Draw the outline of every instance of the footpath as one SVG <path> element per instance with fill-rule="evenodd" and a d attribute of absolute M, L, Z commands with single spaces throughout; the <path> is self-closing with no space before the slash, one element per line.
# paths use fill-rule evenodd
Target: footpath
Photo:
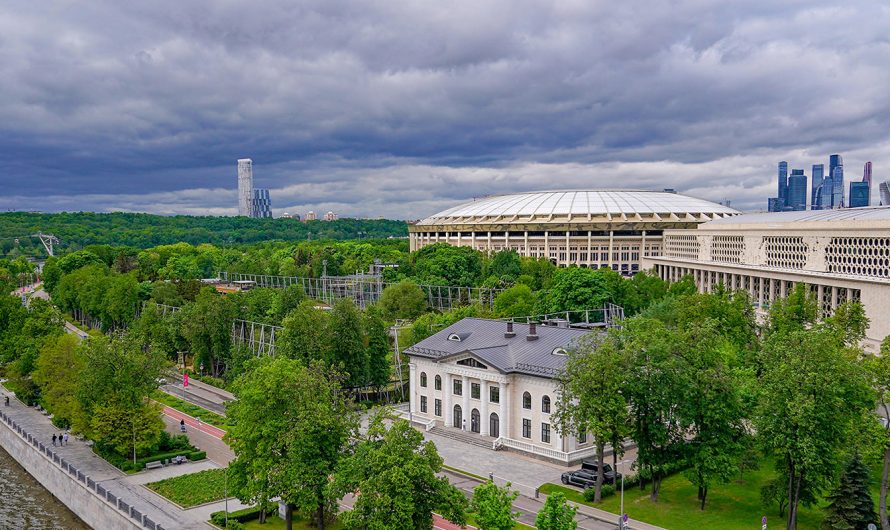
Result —
<path fill-rule="evenodd" d="M 11 399 L 10 406 L 0 405 L 0 410 L 5 418 L 0 429 L 11 429 L 18 436 L 25 432 L 25 439 L 34 449 L 54 463 L 60 478 L 68 473 L 81 483 L 72 482 L 72 487 L 85 487 L 104 502 L 124 513 L 133 521 L 138 514 L 138 527 L 160 530 L 208 530 L 212 528 L 207 522 L 210 512 L 222 509 L 224 501 L 188 510 L 183 509 L 141 485 L 165 478 L 198 471 L 216 463 L 197 463 L 126 475 L 94 453 L 85 442 L 71 437 L 65 446 L 52 446 L 52 436 L 61 432 L 57 427 L 53 426 L 49 418 L 34 408 L 28 407 L 16 399 Z M 234 510 L 243 507 L 238 501 L 229 500 L 229 509 Z M 0 391 L 5 395 L 13 395 L 1 384 Z M 76 514 L 79 506 L 69 506 Z"/>

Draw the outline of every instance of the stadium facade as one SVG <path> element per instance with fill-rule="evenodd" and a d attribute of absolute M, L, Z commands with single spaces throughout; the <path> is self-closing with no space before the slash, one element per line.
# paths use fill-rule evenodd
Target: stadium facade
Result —
<path fill-rule="evenodd" d="M 662 255 L 664 230 L 694 228 L 702 223 L 734 216 L 740 213 L 730 207 L 668 191 L 604 190 L 565 190 L 521 193 L 488 197 L 463 204 L 436 214 L 409 226 L 410 246 L 412 251 L 440 242 L 491 252 L 511 249 L 523 256 L 548 259 L 558 266 L 608 267 L 628 276 L 642 269 L 645 257 Z"/>

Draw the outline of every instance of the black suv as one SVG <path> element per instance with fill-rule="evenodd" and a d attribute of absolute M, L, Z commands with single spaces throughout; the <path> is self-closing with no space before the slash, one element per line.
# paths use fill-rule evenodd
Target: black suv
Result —
<path fill-rule="evenodd" d="M 563 484 L 570 484 L 586 488 L 595 486 L 598 470 L 598 466 L 596 462 L 592 461 L 582 461 L 582 469 L 568 472 L 562 474 L 562 480 Z M 621 479 L 621 474 L 614 471 L 610 465 L 606 463 L 603 467 L 604 471 L 603 484 L 614 484 Z"/>

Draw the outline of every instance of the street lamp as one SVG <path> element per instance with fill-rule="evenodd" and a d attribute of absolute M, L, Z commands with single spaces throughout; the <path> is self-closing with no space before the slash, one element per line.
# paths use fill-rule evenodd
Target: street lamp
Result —
<path fill-rule="evenodd" d="M 228 465 L 225 469 L 224 480 L 224 486 L 225 508 L 225 518 L 226 528 L 228 528 L 228 500 L 227 487 Z"/>

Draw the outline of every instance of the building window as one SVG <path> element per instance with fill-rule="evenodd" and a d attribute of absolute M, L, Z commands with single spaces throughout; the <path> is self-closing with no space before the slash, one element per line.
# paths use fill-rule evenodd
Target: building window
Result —
<path fill-rule="evenodd" d="M 490 402 L 493 403 L 499 403 L 499 387 L 497 386 L 493 386 L 491 387 L 490 388 Z"/>
<path fill-rule="evenodd" d="M 549 396 L 545 395 L 542 399 L 542 412 L 545 413 L 550 413 L 551 406 L 551 402 Z"/>
<path fill-rule="evenodd" d="M 440 376 L 436 375 L 434 380 L 434 384 L 435 390 L 441 390 L 442 388 L 442 381 Z"/>
<path fill-rule="evenodd" d="M 525 438 L 531 438 L 531 420 L 529 419 L 523 419 L 522 422 L 522 436 Z"/>
<path fill-rule="evenodd" d="M 425 388 L 426 386 L 427 388 L 427 375 L 425 372 L 421 372 L 420 377 L 420 386 Z"/>
<path fill-rule="evenodd" d="M 427 411 L 427 397 L 425 396 L 421 396 L 420 399 L 420 409 L 422 413 L 426 413 Z"/>
<path fill-rule="evenodd" d="M 523 397 L 522 405 L 523 409 L 527 409 L 530 410 L 532 401 L 531 396 L 529 392 L 524 392 Z"/>
<path fill-rule="evenodd" d="M 471 383 L 471 398 L 476 399 L 480 399 L 480 384 L 478 383 Z"/>
<path fill-rule="evenodd" d="M 587 434 L 586 432 L 582 432 L 578 434 L 577 440 L 578 444 L 583 444 L 587 442 Z"/>
<path fill-rule="evenodd" d="M 542 423 L 541 430 L 541 441 L 544 443 L 550 443 L 550 424 L 546 423 Z"/>
<path fill-rule="evenodd" d="M 434 414 L 441 417 L 442 413 L 442 403 L 440 399 L 435 399 L 434 402 Z"/>
<path fill-rule="evenodd" d="M 456 378 L 453 382 L 453 394 L 456 395 L 461 396 L 462 394 L 462 380 Z"/>

